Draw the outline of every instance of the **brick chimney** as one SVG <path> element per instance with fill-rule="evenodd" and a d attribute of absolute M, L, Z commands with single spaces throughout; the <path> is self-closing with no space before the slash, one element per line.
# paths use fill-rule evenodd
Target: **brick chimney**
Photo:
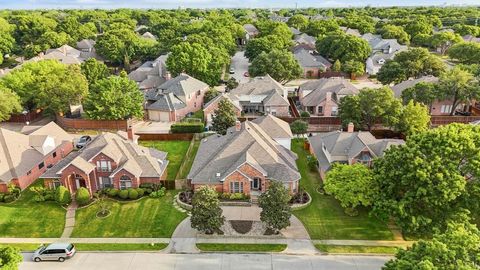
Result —
<path fill-rule="evenodd" d="M 327 102 L 331 101 L 332 97 L 332 92 L 327 92 L 326 94 L 326 98 L 325 98 Z"/>
<path fill-rule="evenodd" d="M 237 120 L 235 123 L 235 127 L 236 131 L 240 131 L 241 129 L 241 122 Z"/>
<path fill-rule="evenodd" d="M 347 132 L 349 133 L 353 133 L 354 131 L 354 124 L 351 122 L 350 122 L 347 127 Z"/>
<path fill-rule="evenodd" d="M 130 125 L 128 125 L 127 130 L 127 136 L 128 140 L 134 141 L 134 136 L 133 127 Z"/>

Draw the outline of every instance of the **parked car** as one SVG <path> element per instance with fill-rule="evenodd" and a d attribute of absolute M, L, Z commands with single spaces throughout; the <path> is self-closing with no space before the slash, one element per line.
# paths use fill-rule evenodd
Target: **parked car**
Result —
<path fill-rule="evenodd" d="M 234 68 L 232 67 L 231 67 L 229 72 L 230 74 L 234 74 L 235 72 Z"/>
<path fill-rule="evenodd" d="M 84 136 L 82 136 L 79 140 L 76 145 L 77 149 L 80 149 L 84 147 L 90 142 L 91 142 L 92 138 L 90 136 L 86 135 Z"/>
<path fill-rule="evenodd" d="M 54 243 L 47 246 L 43 246 L 36 250 L 33 255 L 32 259 L 36 262 L 45 261 L 49 260 L 62 262 L 74 256 L 76 252 L 74 244 L 68 243 Z"/>
<path fill-rule="evenodd" d="M 249 73 L 247 72 L 245 72 L 244 75 L 244 77 L 249 77 Z"/>

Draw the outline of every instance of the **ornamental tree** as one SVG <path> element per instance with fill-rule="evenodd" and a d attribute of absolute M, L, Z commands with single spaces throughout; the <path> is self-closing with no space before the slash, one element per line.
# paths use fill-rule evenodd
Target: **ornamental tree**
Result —
<path fill-rule="evenodd" d="M 110 76 L 110 77 L 102 79 L 93 85 L 92 86 L 87 97 L 83 103 L 85 112 L 89 119 L 104 120 L 113 120 L 126 119 L 134 117 L 143 118 L 143 103 L 144 99 L 136 83 L 128 78 L 123 76 Z"/>
<path fill-rule="evenodd" d="M 304 134 L 307 132 L 308 127 L 308 123 L 302 120 L 295 120 L 294 122 L 290 124 L 290 128 L 293 134 L 299 135 Z"/>
<path fill-rule="evenodd" d="M 214 189 L 207 186 L 204 186 L 197 190 L 196 190 L 192 199 L 191 223 L 191 227 L 200 231 L 208 234 L 212 234 L 220 229 L 223 224 L 224 224 L 225 218 L 222 214 L 222 209 L 220 208 L 220 204 L 217 193 Z"/>
<path fill-rule="evenodd" d="M 276 233 L 290 225 L 291 209 L 289 202 L 291 198 L 288 191 L 281 182 L 273 180 L 270 183 L 267 191 L 261 194 L 258 201 L 259 205 L 262 210 L 260 216 L 261 221 L 266 223 L 267 227 L 271 230 Z"/>
<path fill-rule="evenodd" d="M 421 234 L 427 234 L 432 232 L 434 228 L 445 229 L 448 220 L 457 218 L 458 214 L 467 210 L 475 211 L 476 207 L 474 203 L 480 201 L 480 165 L 480 154 L 480 126 L 457 124 L 450 124 L 409 136 L 405 145 L 398 147 L 393 146 L 385 154 L 383 158 L 376 160 L 374 168 L 374 179 L 379 189 L 374 203 L 373 213 L 386 220 L 392 218 L 406 233 Z"/>
<path fill-rule="evenodd" d="M 272 78 L 281 83 L 284 84 L 294 79 L 298 78 L 302 75 L 303 71 L 298 62 L 295 58 L 291 52 L 280 50 L 273 50 L 268 53 L 263 52 L 255 58 L 249 68 L 249 73 L 252 77 L 270 75 Z"/>
<path fill-rule="evenodd" d="M 18 269 L 18 265 L 23 261 L 23 258 L 21 254 L 19 249 L 11 246 L 0 246 L 0 269 L 5 270 L 16 270 Z"/>
<path fill-rule="evenodd" d="M 324 188 L 327 193 L 333 195 L 336 199 L 340 201 L 341 206 L 345 209 L 346 213 L 352 213 L 357 206 L 370 206 L 373 202 L 374 197 L 378 191 L 374 183 L 371 170 L 361 163 L 356 163 L 352 165 L 336 163 L 327 173 L 324 183 Z"/>
<path fill-rule="evenodd" d="M 228 128 L 234 126 L 237 118 L 236 117 L 234 106 L 231 102 L 226 99 L 222 99 L 224 100 L 219 101 L 218 108 L 214 112 L 212 119 L 212 129 L 218 133 L 224 135 L 226 134 Z"/>

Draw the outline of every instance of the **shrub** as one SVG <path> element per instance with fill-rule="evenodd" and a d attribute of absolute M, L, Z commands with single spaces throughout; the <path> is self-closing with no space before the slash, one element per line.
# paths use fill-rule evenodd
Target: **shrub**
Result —
<path fill-rule="evenodd" d="M 153 198 L 159 198 L 164 196 L 165 194 L 165 187 L 163 187 L 156 191 L 153 191 L 149 196 Z"/>
<path fill-rule="evenodd" d="M 305 118 L 310 117 L 310 113 L 309 113 L 306 111 L 302 111 L 300 114 L 300 116 Z"/>
<path fill-rule="evenodd" d="M 138 197 L 143 197 L 145 193 L 144 189 L 140 188 L 138 188 L 136 189 L 138 193 Z"/>
<path fill-rule="evenodd" d="M 179 122 L 181 123 L 176 123 L 171 126 L 171 132 L 174 133 L 202 133 L 204 130 L 204 124 L 200 122 Z"/>
<path fill-rule="evenodd" d="M 139 197 L 138 192 L 136 189 L 130 188 L 132 189 L 128 189 L 128 195 L 129 199 L 135 200 L 136 199 Z"/>
<path fill-rule="evenodd" d="M 112 188 L 107 191 L 107 195 L 110 197 L 115 197 L 119 194 L 119 190 L 114 188 Z"/>
<path fill-rule="evenodd" d="M 16 198 L 14 198 L 16 197 L 10 194 L 6 194 L 8 195 L 5 195 L 3 200 L 4 200 L 5 203 L 9 203 L 15 201 Z"/>
<path fill-rule="evenodd" d="M 71 201 L 71 195 L 67 188 L 63 186 L 61 186 L 57 188 L 55 192 L 55 201 L 62 205 L 69 204 Z"/>
<path fill-rule="evenodd" d="M 307 164 L 311 171 L 315 171 L 317 169 L 318 161 L 316 157 L 314 156 L 309 155 L 308 157 L 307 155 Z"/>
<path fill-rule="evenodd" d="M 243 193 L 233 193 L 231 194 L 230 195 L 230 200 L 240 200 L 244 199 L 244 197 Z"/>
<path fill-rule="evenodd" d="M 129 191 L 127 190 L 120 190 L 118 194 L 118 196 L 122 199 L 127 199 L 129 195 Z"/>
<path fill-rule="evenodd" d="M 82 187 L 81 188 L 77 190 L 76 196 L 76 200 L 79 205 L 81 206 L 86 205 L 89 203 L 90 199 L 90 194 L 89 192 L 86 188 Z"/>
<path fill-rule="evenodd" d="M 5 193 L 4 195 L 4 193 L 0 193 L 0 202 L 4 202 Z"/>
<path fill-rule="evenodd" d="M 43 195 L 46 202 L 47 201 L 54 201 L 55 199 L 55 190 L 51 189 L 46 189 L 48 190 L 45 190 Z"/>

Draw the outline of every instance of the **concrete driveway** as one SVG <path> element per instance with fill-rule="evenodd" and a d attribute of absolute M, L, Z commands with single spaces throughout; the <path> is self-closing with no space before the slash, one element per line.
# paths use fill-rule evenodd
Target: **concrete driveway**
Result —
<path fill-rule="evenodd" d="M 171 254 L 149 253 L 113 253 L 100 252 L 96 253 L 79 253 L 73 258 L 62 263 L 56 262 L 44 262 L 36 263 L 31 261 L 31 253 L 24 253 L 25 260 L 20 266 L 19 270 L 61 270 L 65 269 L 74 270 L 136 270 L 165 269 L 186 270 L 199 270 L 203 269 L 214 270 L 234 270 L 238 269 L 269 270 L 288 270 L 292 269 L 313 270 L 328 270 L 332 269 L 341 270 L 375 270 L 380 269 L 389 258 L 388 257 L 366 256 L 309 256 L 293 255 L 271 254 L 220 254 L 216 253 L 200 254 Z"/>
<path fill-rule="evenodd" d="M 223 211 L 223 215 L 225 216 L 226 220 L 243 220 L 256 221 L 260 221 L 260 216 L 261 208 L 257 205 L 252 205 L 250 206 L 221 206 L 221 207 Z"/>
<path fill-rule="evenodd" d="M 231 66 L 234 70 L 235 72 L 234 74 L 230 74 L 230 76 L 234 78 L 240 83 L 244 83 L 249 81 L 249 77 L 245 77 L 243 73 L 248 72 L 249 63 L 248 59 L 244 56 L 244 51 L 239 51 L 232 57 L 231 62 Z"/>

